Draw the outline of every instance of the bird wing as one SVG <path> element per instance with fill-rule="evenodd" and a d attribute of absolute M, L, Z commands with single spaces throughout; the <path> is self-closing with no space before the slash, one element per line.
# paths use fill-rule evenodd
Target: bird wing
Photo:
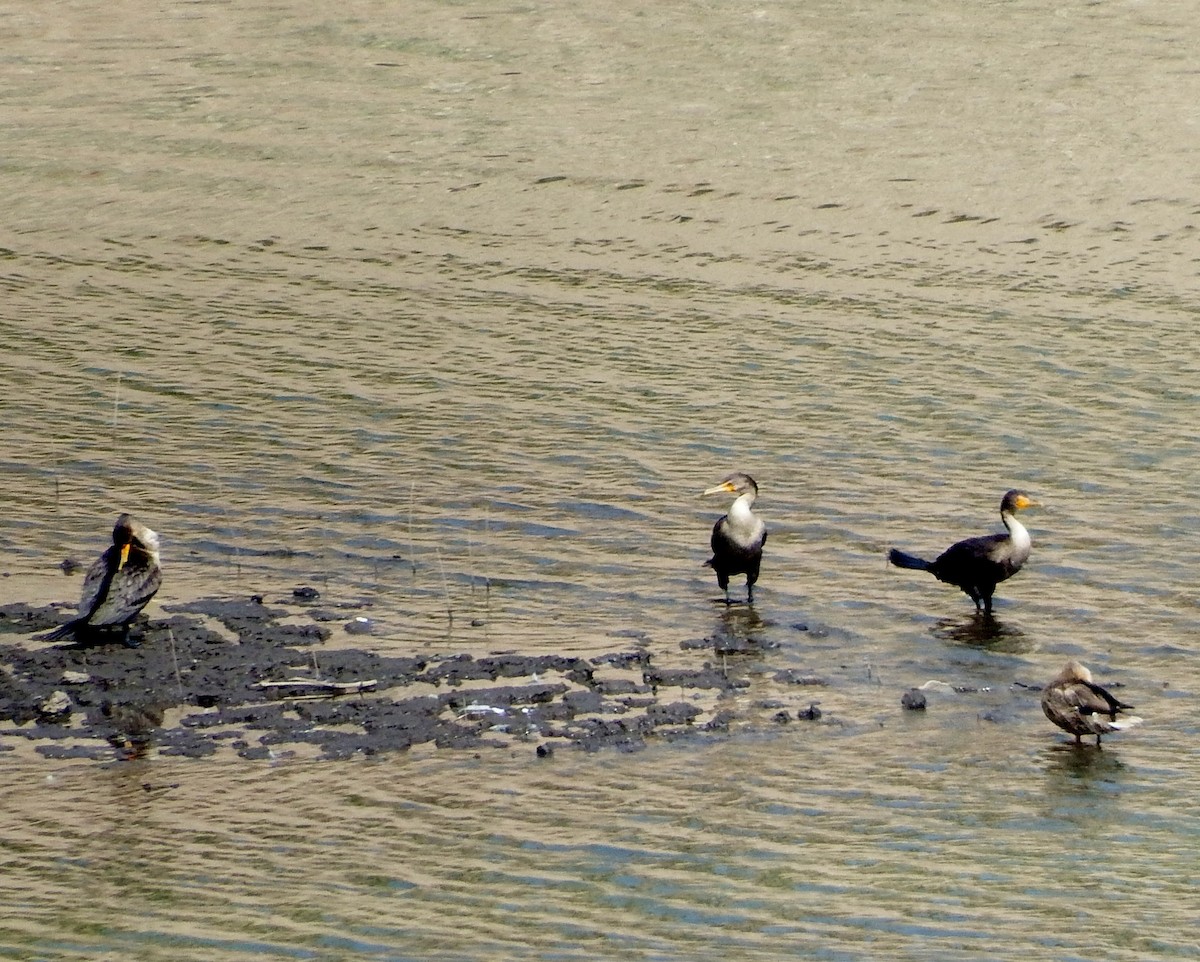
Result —
<path fill-rule="evenodd" d="M 728 542 L 728 538 L 722 530 L 727 520 L 727 515 L 723 515 L 714 523 L 710 540 L 710 546 L 715 554 L 719 551 L 725 548 Z"/>
<path fill-rule="evenodd" d="M 120 625 L 129 622 L 148 603 L 161 585 L 162 571 L 157 565 L 135 568 L 127 564 L 113 579 L 107 597 L 98 605 L 89 622 L 92 626 Z"/>
<path fill-rule="evenodd" d="M 999 562 L 1002 555 L 1002 548 L 1009 539 L 1006 534 L 992 534 L 965 539 L 951 546 L 944 554 L 959 557 L 967 557 Z"/>
<path fill-rule="evenodd" d="M 83 581 L 78 609 L 79 618 L 86 622 L 95 611 L 106 595 L 111 578 L 110 571 L 115 569 L 117 558 L 115 547 L 109 547 L 89 568 Z"/>
<path fill-rule="evenodd" d="M 1095 709 L 1114 716 L 1118 711 L 1135 708 L 1123 703 L 1100 685 L 1090 682 L 1081 683 L 1086 686 L 1094 697 L 1097 705 L 1103 704 Z"/>
<path fill-rule="evenodd" d="M 1060 689 L 1067 704 L 1085 714 L 1098 714 L 1110 715 L 1115 712 L 1114 699 L 1101 687 L 1092 683 L 1084 682 L 1078 682 Z"/>

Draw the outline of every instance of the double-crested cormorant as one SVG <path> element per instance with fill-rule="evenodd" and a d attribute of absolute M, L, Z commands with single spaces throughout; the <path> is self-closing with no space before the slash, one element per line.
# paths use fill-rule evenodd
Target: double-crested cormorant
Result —
<path fill-rule="evenodd" d="M 748 601 L 753 602 L 753 588 L 759 576 L 763 547 L 767 539 L 767 530 L 764 524 L 751 510 L 757 496 L 758 488 L 751 476 L 739 472 L 730 475 L 719 484 L 704 491 L 705 495 L 720 493 L 731 493 L 737 495 L 727 514 L 715 523 L 711 538 L 712 557 L 704 563 L 715 570 L 719 586 L 725 593 L 726 602 L 729 602 L 728 586 L 731 575 L 745 573 L 747 580 Z"/>
<path fill-rule="evenodd" d="M 1100 746 L 1102 735 L 1131 728 L 1143 720 L 1138 716 L 1126 716 L 1118 721 L 1117 714 L 1135 707 L 1121 702 L 1109 692 L 1093 682 L 1090 671 L 1076 660 L 1070 660 L 1051 683 L 1044 689 L 1041 701 L 1043 712 L 1050 721 L 1075 736 L 1075 744 L 1081 744 L 1081 736 L 1091 734 L 1096 735 L 1096 745 Z"/>
<path fill-rule="evenodd" d="M 118 627 L 123 630 L 122 638 L 127 640 L 129 625 L 155 594 L 162 581 L 159 554 L 159 541 L 156 533 L 127 514 L 123 514 L 117 519 L 112 536 L 113 544 L 91 565 L 84 579 L 79 606 L 79 617 L 40 637 L 44 640 L 57 640 L 70 636 L 81 639 L 100 629 Z"/>
<path fill-rule="evenodd" d="M 1020 490 L 1010 490 L 1004 496 L 1000 507 L 1001 517 L 1008 533 L 968 538 L 953 545 L 931 562 L 892 547 L 887 558 L 894 565 L 909 569 L 928 570 L 940 581 L 958 586 L 973 599 L 977 610 L 990 614 L 992 610 L 992 599 L 996 586 L 1019 571 L 1030 555 L 1031 541 L 1028 531 L 1015 517 L 1015 512 L 1038 504 Z"/>

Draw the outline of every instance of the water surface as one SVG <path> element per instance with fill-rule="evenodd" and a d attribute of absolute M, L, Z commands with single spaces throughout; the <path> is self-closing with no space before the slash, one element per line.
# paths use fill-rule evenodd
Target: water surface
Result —
<path fill-rule="evenodd" d="M 0 240 L 6 350 L 0 357 L 7 600 L 72 600 L 79 586 L 54 566 L 98 553 L 117 512 L 132 510 L 162 534 L 167 581 L 155 605 L 316 585 L 326 598 L 369 602 L 379 650 L 605 652 L 641 633 L 661 661 L 691 664 L 717 656 L 684 645 L 725 632 L 762 646 L 732 666 L 753 681 L 734 706 L 750 720 L 785 667 L 822 675 L 820 724 L 756 724 L 631 755 L 534 757 L 529 747 L 465 758 L 426 752 L 344 764 L 148 761 L 110 767 L 45 761 L 23 744 L 9 759 L 5 953 L 12 958 L 963 958 L 1195 958 L 1195 732 L 1197 356 L 1196 22 L 1176 4 L 869 3 L 695 4 L 282 3 L 258 10 L 223 3 L 19 5 L 0 10 L 6 212 Z M 997 529 L 1001 493 L 1018 484 L 1039 498 L 1031 564 L 998 592 L 997 625 L 980 630 L 965 595 L 882 561 L 889 544 L 931 554 L 961 536 Z M 757 477 L 771 537 L 754 610 L 724 608 L 703 559 L 719 503 L 698 493 L 737 467 Z M 1148 719 L 1099 753 L 1066 751 L 1024 687 L 1050 679 L 1067 657 L 1080 657 Z M 925 716 L 901 714 L 899 694 L 931 679 L 980 692 L 932 691 Z"/>

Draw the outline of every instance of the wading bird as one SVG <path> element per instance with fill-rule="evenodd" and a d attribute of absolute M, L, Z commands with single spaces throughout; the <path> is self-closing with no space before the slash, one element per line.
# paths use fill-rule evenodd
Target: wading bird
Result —
<path fill-rule="evenodd" d="M 957 586 L 973 599 L 976 609 L 990 615 L 992 608 L 992 599 L 996 586 L 1019 571 L 1030 555 L 1031 539 L 1027 530 L 1015 517 L 1016 512 L 1038 504 L 1019 490 L 1010 490 L 1005 494 L 1000 506 L 1001 518 L 1007 530 L 1005 534 L 995 534 L 969 538 L 954 544 L 931 562 L 892 547 L 887 559 L 898 567 L 929 571 L 940 581 Z"/>
<path fill-rule="evenodd" d="M 70 636 L 82 641 L 93 637 L 103 629 L 120 628 L 122 640 L 128 643 L 129 625 L 155 594 L 162 581 L 159 553 L 159 541 L 156 533 L 127 514 L 121 514 L 114 526 L 111 545 L 89 568 L 82 586 L 78 617 L 42 636 L 40 640 L 57 640 Z"/>
<path fill-rule="evenodd" d="M 1070 660 L 1058 675 L 1043 691 L 1041 706 L 1046 717 L 1056 725 L 1075 736 L 1075 744 L 1081 744 L 1081 736 L 1091 734 L 1096 735 L 1096 746 L 1100 747 L 1102 735 L 1131 728 L 1143 720 L 1138 716 L 1126 716 L 1118 721 L 1117 715 L 1134 707 L 1123 703 L 1101 686 L 1093 682 L 1090 671 L 1076 660 Z"/>
<path fill-rule="evenodd" d="M 763 550 L 767 537 L 767 530 L 764 524 L 751 510 L 757 496 L 758 488 L 751 476 L 739 472 L 730 475 L 719 484 L 704 491 L 705 495 L 729 493 L 737 496 L 726 514 L 715 523 L 711 538 L 712 557 L 703 564 L 713 568 L 716 573 L 719 586 L 725 593 L 725 601 L 729 603 L 729 580 L 731 575 L 745 573 L 747 581 L 747 601 L 753 603 L 753 588 L 759 576 Z"/>

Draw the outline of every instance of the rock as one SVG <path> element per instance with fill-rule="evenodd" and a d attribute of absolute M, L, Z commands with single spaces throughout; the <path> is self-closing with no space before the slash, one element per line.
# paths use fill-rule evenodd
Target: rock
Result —
<path fill-rule="evenodd" d="M 917 689 L 913 688 L 903 694 L 901 701 L 902 707 L 907 710 L 916 711 L 922 711 L 926 709 L 927 703 L 924 693 Z"/>
<path fill-rule="evenodd" d="M 778 672 L 772 677 L 776 683 L 809 686 L 827 686 L 828 682 L 820 677 L 794 669 L 786 669 Z"/>
<path fill-rule="evenodd" d="M 64 691 L 56 690 L 40 704 L 38 711 L 42 717 L 53 717 L 68 714 L 71 709 L 72 703 L 70 698 Z"/>

